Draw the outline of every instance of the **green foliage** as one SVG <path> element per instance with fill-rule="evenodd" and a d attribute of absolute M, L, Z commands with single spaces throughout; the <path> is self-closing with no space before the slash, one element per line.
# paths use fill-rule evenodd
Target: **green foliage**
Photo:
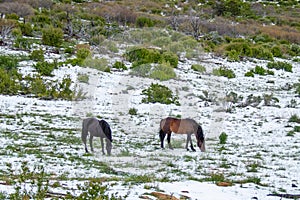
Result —
<path fill-rule="evenodd" d="M 9 71 L 17 69 L 18 63 L 18 59 L 16 57 L 10 56 L 0 55 L 0 68 L 5 70 Z"/>
<path fill-rule="evenodd" d="M 128 113 L 131 115 L 137 115 L 137 109 L 135 108 L 130 108 Z"/>
<path fill-rule="evenodd" d="M 84 83 L 88 83 L 89 81 L 89 76 L 86 74 L 79 74 L 77 79 L 79 80 L 77 81 Z"/>
<path fill-rule="evenodd" d="M 300 123 L 300 117 L 297 116 L 299 115 L 294 114 L 290 117 L 289 122 L 291 122 Z"/>
<path fill-rule="evenodd" d="M 14 47 L 22 49 L 27 50 L 31 49 L 31 47 L 33 43 L 30 39 L 22 37 L 17 37 L 14 41 Z"/>
<path fill-rule="evenodd" d="M 142 100 L 143 103 L 156 103 L 156 102 L 164 104 L 171 104 L 173 103 L 177 105 L 180 105 L 178 99 L 178 97 L 173 95 L 172 91 L 167 87 L 162 85 L 152 83 L 148 89 L 144 89 L 142 92 L 142 94 L 146 96 Z"/>
<path fill-rule="evenodd" d="M 171 65 L 167 63 L 163 63 L 161 64 L 155 65 L 151 71 L 149 77 L 155 79 L 157 79 L 163 81 L 171 79 L 176 77 L 176 73 L 174 72 L 174 68 L 170 66 Z"/>
<path fill-rule="evenodd" d="M 273 60 L 273 55 L 271 51 L 269 51 L 271 50 L 262 46 L 255 46 L 257 47 L 252 47 L 251 49 L 252 53 L 252 57 L 259 59 L 269 60 Z"/>
<path fill-rule="evenodd" d="M 81 66 L 86 67 L 87 67 L 99 70 L 99 71 L 110 72 L 110 68 L 108 67 L 108 63 L 107 59 L 103 58 L 93 58 L 87 57 L 89 58 L 85 59 L 81 65 Z"/>
<path fill-rule="evenodd" d="M 37 71 L 40 75 L 49 76 L 53 76 L 52 73 L 54 69 L 57 69 L 58 65 L 57 67 L 57 63 L 56 61 L 51 63 L 44 61 L 40 62 L 38 62 L 32 66 L 37 70 Z"/>
<path fill-rule="evenodd" d="M 41 48 L 40 50 L 33 50 L 30 55 L 30 59 L 35 60 L 33 61 L 38 61 L 43 62 L 44 60 L 44 52 Z"/>
<path fill-rule="evenodd" d="M 0 94 L 6 94 L 13 95 L 18 94 L 19 90 L 20 90 L 20 86 L 19 79 L 20 74 L 18 74 L 17 70 L 8 71 L 2 68 L 0 68 Z"/>
<path fill-rule="evenodd" d="M 253 70 L 251 70 L 245 73 L 246 78 L 247 77 L 254 77 L 254 75 Z"/>
<path fill-rule="evenodd" d="M 32 38 L 33 34 L 33 29 L 30 23 L 24 23 L 26 24 L 20 23 L 19 26 L 23 35 L 26 36 L 31 36 Z"/>
<path fill-rule="evenodd" d="M 117 61 L 113 64 L 113 66 L 111 67 L 118 69 L 128 70 L 127 69 L 127 68 L 123 62 Z"/>
<path fill-rule="evenodd" d="M 42 42 L 45 46 L 46 45 L 57 47 L 60 47 L 63 41 L 63 33 L 62 29 L 58 28 L 51 27 L 47 28 L 44 28 L 42 31 Z"/>
<path fill-rule="evenodd" d="M 226 77 L 230 79 L 231 78 L 235 78 L 235 74 L 234 74 L 233 70 L 227 68 L 223 66 L 220 67 L 216 69 L 213 69 L 213 74 L 217 76 L 222 76 Z"/>
<path fill-rule="evenodd" d="M 260 75 L 266 75 L 266 71 L 263 67 L 259 66 L 256 66 L 254 70 L 254 73 Z"/>
<path fill-rule="evenodd" d="M 157 49 L 148 48 L 150 49 L 144 48 L 133 48 L 131 49 L 125 53 L 125 57 L 131 62 L 133 62 L 133 67 L 135 67 L 142 64 L 151 63 L 160 63 L 169 62 L 171 66 L 176 68 L 178 64 L 178 56 L 175 54 L 171 52 L 165 51 L 161 51 Z"/>
<path fill-rule="evenodd" d="M 197 71 L 201 73 L 202 73 L 206 72 L 206 68 L 203 66 L 199 64 L 193 64 L 191 67 L 191 69 L 195 70 L 193 71 Z"/>
<path fill-rule="evenodd" d="M 279 61 L 277 62 L 269 62 L 267 65 L 267 67 L 270 69 L 274 69 L 279 70 L 281 69 L 288 72 L 292 72 L 292 67 L 294 67 L 290 64 L 286 62 L 283 62 Z"/>
<path fill-rule="evenodd" d="M 219 143 L 221 144 L 225 144 L 227 140 L 228 136 L 225 132 L 222 132 L 219 136 Z"/>
<path fill-rule="evenodd" d="M 87 48 L 79 48 L 76 53 L 76 57 L 80 60 L 83 60 L 91 56 L 91 51 Z"/>
<path fill-rule="evenodd" d="M 139 16 L 136 20 L 136 26 L 140 28 L 145 27 L 153 27 L 155 25 L 155 21 L 147 17 L 140 16 L 140 18 Z"/>
<path fill-rule="evenodd" d="M 49 177 L 48 173 L 47 175 L 43 166 L 34 166 L 33 170 L 30 170 L 29 165 L 27 162 L 22 162 L 21 167 L 21 173 L 17 176 L 19 177 L 14 185 L 14 189 L 15 189 L 14 193 L 13 193 L 9 195 L 9 199 L 43 199 L 47 198 L 47 193 L 49 189 L 50 184 L 49 183 Z M 10 171 L 12 171 L 11 166 L 12 168 L 11 164 L 7 164 L 10 169 Z M 26 183 L 28 187 L 24 187 L 25 185 Z M 11 177 L 13 177 L 13 174 L 11 174 Z"/>
<path fill-rule="evenodd" d="M 165 63 L 153 65 L 148 63 L 149 64 L 142 64 L 138 66 L 133 68 L 130 73 L 134 75 L 151 78 L 160 80 L 162 81 L 171 79 L 176 77 L 176 74 L 173 67 L 171 67 L 169 63 Z"/>

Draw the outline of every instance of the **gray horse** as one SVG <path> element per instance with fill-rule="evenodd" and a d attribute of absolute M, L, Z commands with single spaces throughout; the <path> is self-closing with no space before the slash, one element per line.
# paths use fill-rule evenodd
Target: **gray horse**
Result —
<path fill-rule="evenodd" d="M 102 149 L 102 153 L 105 155 L 103 138 L 104 139 L 105 137 L 106 141 L 106 146 L 107 154 L 109 155 L 111 154 L 112 144 L 112 134 L 111 129 L 108 123 L 104 120 L 99 120 L 95 118 L 87 118 L 83 120 L 82 127 L 82 133 L 81 137 L 84 144 L 86 153 L 88 153 L 87 144 L 86 144 L 88 133 L 90 134 L 89 140 L 90 144 L 91 151 L 94 152 L 92 143 L 93 137 L 100 137 Z"/>

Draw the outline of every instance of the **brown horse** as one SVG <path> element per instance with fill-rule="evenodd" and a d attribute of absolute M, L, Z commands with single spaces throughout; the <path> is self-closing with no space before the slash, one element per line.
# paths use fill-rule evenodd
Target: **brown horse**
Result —
<path fill-rule="evenodd" d="M 190 141 L 190 146 L 192 150 L 192 151 L 196 151 L 193 146 L 191 136 L 193 134 L 195 134 L 197 141 L 197 145 L 203 153 L 205 150 L 205 141 L 203 132 L 202 128 L 195 120 L 191 119 L 180 119 L 169 117 L 162 119 L 160 123 L 160 130 L 159 132 L 161 144 L 161 148 L 164 148 L 164 139 L 167 133 L 168 135 L 167 137 L 169 148 L 173 149 L 170 142 L 171 138 L 171 133 L 183 134 L 187 134 L 186 148 L 189 152 L 188 144 Z"/>

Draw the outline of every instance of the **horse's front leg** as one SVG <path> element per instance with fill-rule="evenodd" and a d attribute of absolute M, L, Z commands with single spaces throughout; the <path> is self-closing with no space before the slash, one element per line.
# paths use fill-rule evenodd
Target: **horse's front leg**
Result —
<path fill-rule="evenodd" d="M 174 149 L 173 148 L 171 145 L 171 132 L 166 133 L 168 134 L 167 137 L 168 145 L 170 149 Z"/>
<path fill-rule="evenodd" d="M 104 146 L 103 138 L 101 136 L 100 138 L 102 150 L 103 155 L 105 155 Z"/>
<path fill-rule="evenodd" d="M 189 141 L 190 143 L 191 150 L 195 152 L 196 151 L 193 146 L 191 136 L 191 134 L 188 134 L 187 136 L 186 147 L 187 151 L 189 151 L 188 145 Z"/>
<path fill-rule="evenodd" d="M 91 134 L 89 139 L 91 151 L 94 152 L 93 145 L 93 135 L 92 137 Z"/>

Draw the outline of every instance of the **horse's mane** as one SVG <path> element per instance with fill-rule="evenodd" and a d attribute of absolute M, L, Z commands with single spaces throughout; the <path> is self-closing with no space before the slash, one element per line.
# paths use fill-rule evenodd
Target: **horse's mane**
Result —
<path fill-rule="evenodd" d="M 112 136 L 111 132 L 112 134 L 109 124 L 104 120 L 99 120 L 99 124 L 102 129 L 104 133 L 108 140 L 109 139 L 111 143 L 112 141 Z"/>
<path fill-rule="evenodd" d="M 201 126 L 199 124 L 197 131 L 196 137 L 199 139 L 197 140 L 204 141 L 204 136 L 203 131 Z"/>

